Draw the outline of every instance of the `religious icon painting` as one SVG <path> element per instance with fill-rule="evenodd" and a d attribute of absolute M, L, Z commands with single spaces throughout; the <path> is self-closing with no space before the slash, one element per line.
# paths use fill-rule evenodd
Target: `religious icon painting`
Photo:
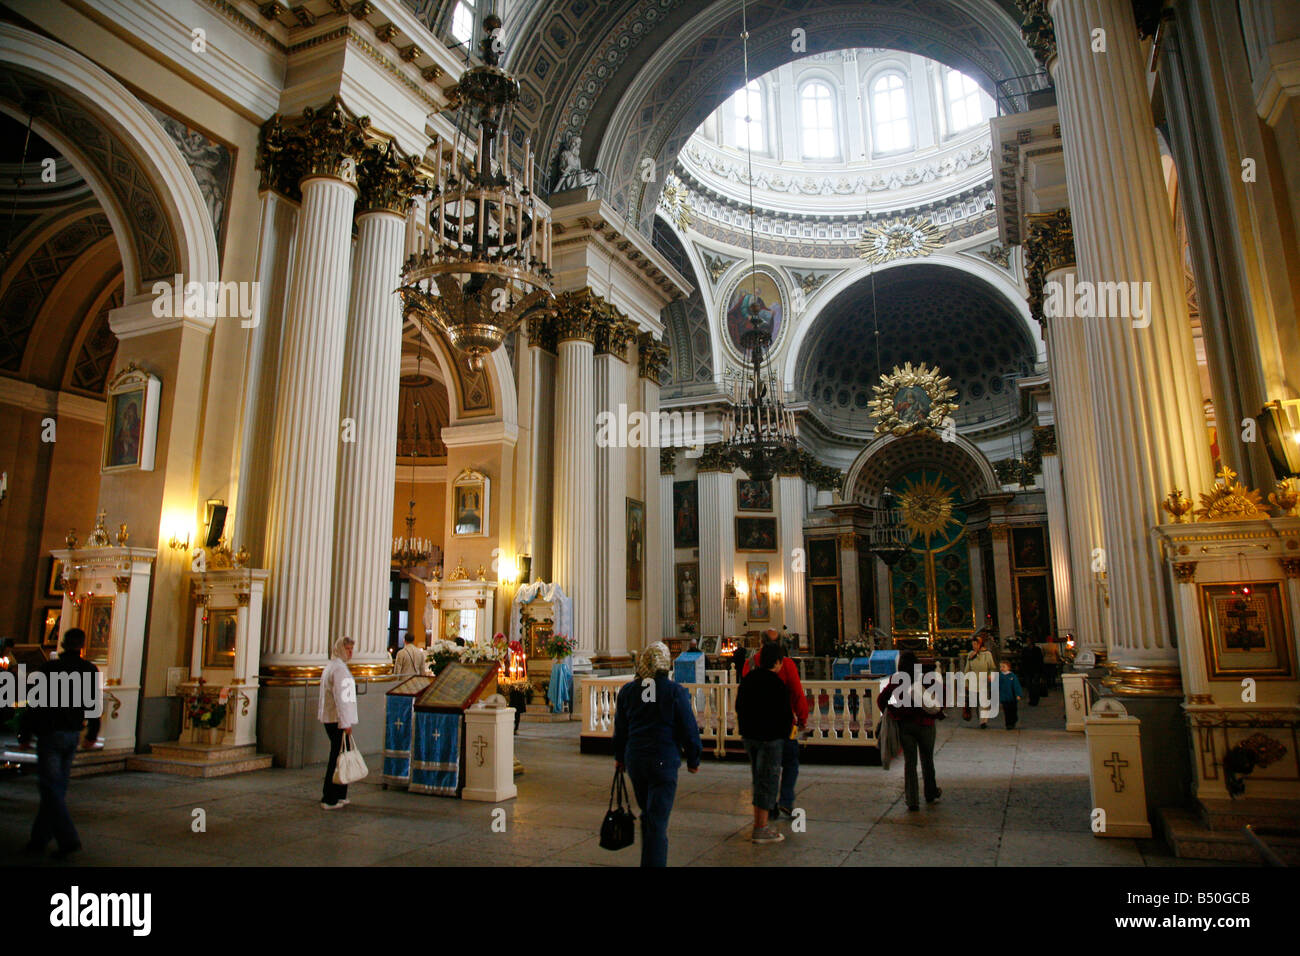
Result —
<path fill-rule="evenodd" d="M 89 598 L 83 604 L 80 625 L 86 636 L 84 656 L 89 661 L 107 661 L 111 645 L 113 598 Z"/>
<path fill-rule="evenodd" d="M 752 319 L 769 333 L 772 343 L 776 343 L 782 326 L 783 312 L 782 296 L 773 278 L 764 272 L 750 273 L 739 281 L 729 299 L 725 319 L 729 340 L 737 352 L 742 355 L 746 354 L 744 335 Z"/>
<path fill-rule="evenodd" d="M 770 621 L 770 603 L 769 566 L 768 562 L 747 562 L 748 591 L 747 596 L 747 616 L 750 621 Z"/>
<path fill-rule="evenodd" d="M 204 642 L 204 666 L 215 668 L 234 668 L 235 652 L 238 633 L 237 609 L 233 608 L 209 609 Z"/>
<path fill-rule="evenodd" d="M 161 387 L 160 380 L 131 364 L 116 374 L 110 382 L 107 391 L 107 409 L 100 471 L 106 473 L 133 470 L 153 471 Z"/>
<path fill-rule="evenodd" d="M 697 562 L 676 564 L 676 606 L 678 620 L 683 623 L 694 623 L 699 621 L 699 606 L 698 602 L 699 586 L 699 567 Z"/>
<path fill-rule="evenodd" d="M 44 619 L 42 623 L 42 637 L 41 646 L 47 648 L 56 648 L 60 635 L 61 613 L 61 607 L 44 608 Z"/>
<path fill-rule="evenodd" d="M 643 575 L 643 554 L 645 534 L 645 526 L 644 503 L 638 500 L 626 498 L 626 597 L 630 600 L 638 600 L 642 599 Z"/>
<path fill-rule="evenodd" d="M 809 538 L 806 545 L 809 563 L 810 576 L 814 578 L 838 578 L 838 548 L 834 538 Z"/>
<path fill-rule="evenodd" d="M 1052 631 L 1052 600 L 1047 576 L 1043 574 L 1026 574 L 1016 577 L 1016 610 L 1019 630 L 1029 635 L 1037 642 L 1046 641 Z"/>
<path fill-rule="evenodd" d="M 1209 584 L 1200 586 L 1203 637 L 1208 678 L 1212 680 L 1235 680 L 1246 676 L 1263 679 L 1291 679 L 1294 673 L 1290 647 L 1289 630 L 1281 583 L 1275 581 L 1244 584 Z"/>
<path fill-rule="evenodd" d="M 1044 530 L 1041 526 L 1012 528 L 1012 550 L 1015 566 L 1018 570 L 1031 569 L 1043 569 L 1047 567 L 1047 553 Z"/>
<path fill-rule="evenodd" d="M 736 551 L 741 552 L 775 552 L 777 548 L 776 518 L 736 517 Z"/>
<path fill-rule="evenodd" d="M 483 537 L 489 535 L 489 520 L 488 507 L 490 488 L 490 480 L 485 474 L 471 469 L 465 469 L 455 479 L 452 490 L 453 524 L 453 535 L 460 537 Z"/>
<path fill-rule="evenodd" d="M 755 481 L 747 479 L 737 479 L 737 510 L 744 512 L 771 512 L 773 508 L 773 494 L 771 481 Z"/>
<path fill-rule="evenodd" d="M 46 597 L 55 598 L 62 596 L 64 564 L 63 559 L 50 558 L 50 571 L 46 588 Z"/>
<path fill-rule="evenodd" d="M 694 548 L 699 546 L 698 515 L 698 498 L 697 482 L 692 480 L 673 482 L 673 536 L 675 548 Z"/>

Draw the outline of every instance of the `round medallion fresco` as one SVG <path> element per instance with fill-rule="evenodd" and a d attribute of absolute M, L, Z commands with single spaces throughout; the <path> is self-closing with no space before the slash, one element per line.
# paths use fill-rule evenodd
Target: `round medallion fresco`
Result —
<path fill-rule="evenodd" d="M 730 342 L 737 352 L 744 354 L 745 350 L 741 339 L 748 324 L 752 306 L 757 303 L 757 319 L 768 327 L 773 344 L 777 341 L 783 317 L 783 304 L 780 292 L 775 282 L 769 275 L 759 272 L 748 275 L 739 282 L 731 296 L 724 319 Z"/>

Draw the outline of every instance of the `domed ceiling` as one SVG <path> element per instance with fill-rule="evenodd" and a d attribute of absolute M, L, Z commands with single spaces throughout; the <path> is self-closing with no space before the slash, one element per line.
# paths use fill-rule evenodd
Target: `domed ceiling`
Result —
<path fill-rule="evenodd" d="M 821 312 L 801 351 L 798 386 L 802 395 L 829 420 L 865 430 L 874 425 L 867 407 L 879 374 L 908 361 L 936 366 L 951 378 L 959 408 L 954 418 L 959 426 L 1000 419 L 1012 411 L 1018 400 L 1010 378 L 1033 372 L 1036 352 L 1019 316 L 996 293 L 971 276 L 942 266 L 918 265 L 885 270 L 876 276 L 876 305 L 879 315 L 880 359 L 878 368 L 873 337 L 871 277 L 867 277 L 843 292 Z"/>
<path fill-rule="evenodd" d="M 400 378 L 399 415 L 396 453 L 398 457 L 427 458 L 444 458 L 448 452 L 441 439 L 441 431 L 449 422 L 449 399 L 446 387 L 427 373 L 409 372 Z"/>

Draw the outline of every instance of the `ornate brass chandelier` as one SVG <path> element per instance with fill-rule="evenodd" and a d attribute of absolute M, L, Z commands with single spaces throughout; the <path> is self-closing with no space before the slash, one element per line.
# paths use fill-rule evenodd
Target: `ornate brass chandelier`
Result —
<path fill-rule="evenodd" d="M 869 522 L 866 536 L 867 550 L 879 557 L 891 569 L 909 549 L 913 533 L 906 523 L 904 513 L 890 489 L 887 485 L 882 491 L 876 507 L 869 509 L 868 518 Z"/>
<path fill-rule="evenodd" d="M 533 191 L 533 156 L 530 144 L 525 141 L 522 181 L 511 174 L 509 151 L 509 128 L 514 106 L 521 92 L 516 78 L 500 68 L 500 19 L 494 15 L 484 19 L 485 35 L 480 45 L 483 63 L 468 68 L 450 94 L 457 113 L 457 133 L 449 173 L 439 156 L 437 182 L 428 207 L 429 245 L 412 254 L 404 267 L 402 291 L 406 313 L 442 329 L 473 370 L 481 368 L 485 357 L 497 349 L 512 330 L 531 313 L 551 307 L 551 224 L 548 211 L 536 201 Z M 460 159 L 461 136 L 477 128 L 477 141 L 473 164 Z"/>
<path fill-rule="evenodd" d="M 794 460 L 798 453 L 795 420 L 784 401 L 784 392 L 774 366 L 764 369 L 766 352 L 772 343 L 772 330 L 760 316 L 759 299 L 756 286 L 748 297 L 748 320 L 740 339 L 746 356 L 746 366 L 741 380 L 735 384 L 731 416 L 723 419 L 723 436 L 729 460 L 755 481 L 769 481 L 780 464 Z M 747 142 L 751 259 L 750 278 L 756 282 L 756 245 L 753 197 L 752 144 Z M 742 42 L 745 91 L 749 85 L 747 12 L 746 5 L 742 2 Z M 747 140 L 750 128 L 747 115 Z"/>

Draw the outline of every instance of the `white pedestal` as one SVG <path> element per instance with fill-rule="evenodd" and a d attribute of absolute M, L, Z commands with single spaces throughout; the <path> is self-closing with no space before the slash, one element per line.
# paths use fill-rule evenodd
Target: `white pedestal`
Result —
<path fill-rule="evenodd" d="M 514 708 L 479 702 L 465 712 L 466 730 L 466 771 L 465 784 L 461 795 L 464 800 L 495 802 L 511 799 L 517 796 L 517 789 L 514 783 Z"/>
<path fill-rule="evenodd" d="M 260 660 L 263 599 L 269 570 L 239 568 L 211 570 L 193 575 L 191 582 L 194 599 L 194 637 L 190 666 L 190 679 L 180 687 L 183 695 L 200 693 L 198 681 L 203 679 L 202 693 L 224 696 L 227 707 L 227 715 L 216 743 L 232 746 L 256 744 L 258 680 Z M 191 741 L 191 730 L 188 718 L 183 716 L 180 743 Z"/>
<path fill-rule="evenodd" d="M 1140 738 L 1140 720 L 1128 715 L 1121 704 L 1112 697 L 1099 700 L 1084 721 L 1089 753 L 1089 769 L 1092 806 L 1105 811 L 1105 827 L 1093 827 L 1094 835 L 1100 837 L 1149 838 L 1153 835 L 1148 821 Z"/>
<path fill-rule="evenodd" d="M 1087 713 L 1087 699 L 1086 674 L 1066 671 L 1062 675 L 1063 692 L 1065 701 L 1066 730 L 1073 732 L 1084 732 Z"/>

